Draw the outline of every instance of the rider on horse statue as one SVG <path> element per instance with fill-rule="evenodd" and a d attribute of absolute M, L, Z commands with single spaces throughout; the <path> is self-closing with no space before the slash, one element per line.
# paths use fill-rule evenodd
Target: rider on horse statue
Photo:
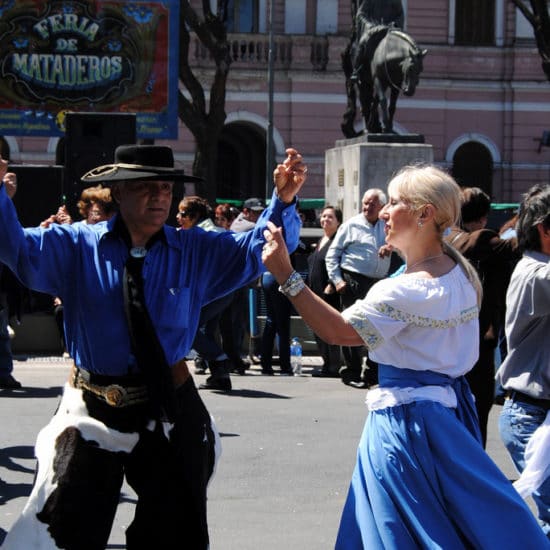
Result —
<path fill-rule="evenodd" d="M 356 57 L 357 62 L 353 67 L 353 71 L 350 78 L 352 82 L 358 82 L 360 73 L 363 66 L 362 60 L 371 60 L 375 50 L 378 45 L 391 28 L 397 28 L 402 29 L 404 24 L 404 15 L 401 0 L 362 0 L 356 8 L 354 12 L 354 34 L 351 40 L 357 40 L 358 46 L 358 51 Z M 363 71 L 364 74 L 369 74 L 369 71 Z"/>
<path fill-rule="evenodd" d="M 428 51 L 420 49 L 412 37 L 403 31 L 404 15 L 401 0 L 352 0 L 352 13 L 353 25 L 349 43 L 342 54 L 342 67 L 344 72 L 347 97 L 347 105 L 341 126 L 344 135 L 348 138 L 353 138 L 363 134 L 393 133 L 393 120 L 399 93 L 409 96 L 414 95 L 423 67 L 423 58 Z M 364 123 L 364 131 L 356 129 L 357 98 L 361 107 L 361 112 Z"/>

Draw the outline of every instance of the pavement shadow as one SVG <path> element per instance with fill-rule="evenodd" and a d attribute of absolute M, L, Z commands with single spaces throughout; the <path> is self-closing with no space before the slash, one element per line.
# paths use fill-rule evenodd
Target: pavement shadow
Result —
<path fill-rule="evenodd" d="M 21 398 L 51 398 L 61 396 L 63 390 L 63 386 L 56 386 L 47 388 L 26 386 L 20 389 L 14 390 L 4 389 L 0 389 L 0 397 Z"/>
<path fill-rule="evenodd" d="M 268 392 L 258 390 L 246 389 L 233 389 L 229 392 L 220 391 L 214 390 L 210 390 L 214 393 L 227 395 L 229 397 L 259 398 L 280 399 L 291 399 L 290 396 Z"/>
<path fill-rule="evenodd" d="M 8 483 L 1 479 L 0 480 L 0 506 L 4 505 L 11 500 L 21 497 L 27 497 L 30 495 L 32 488 L 32 483 Z"/>
<path fill-rule="evenodd" d="M 34 460 L 35 457 L 34 452 L 34 446 L 17 446 L 2 448 L 0 448 L 0 467 L 13 471 L 28 473 L 34 473 L 34 467 L 30 468 L 20 465 L 12 459 L 23 459 Z"/>
<path fill-rule="evenodd" d="M 23 466 L 15 461 L 15 459 L 23 459 L 34 460 L 34 446 L 15 446 L 0 449 L 0 468 L 4 468 L 11 471 L 29 474 L 34 474 L 35 468 Z M 32 488 L 32 481 L 29 483 L 10 483 L 0 478 L 0 506 L 5 504 L 9 501 L 21 497 L 26 497 L 30 495 Z M 0 543 L 5 536 L 5 531 L 3 537 L 0 529 Z"/>

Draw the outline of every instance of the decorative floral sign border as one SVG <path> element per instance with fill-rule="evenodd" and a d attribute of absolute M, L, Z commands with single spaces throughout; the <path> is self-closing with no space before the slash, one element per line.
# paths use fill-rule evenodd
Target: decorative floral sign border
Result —
<path fill-rule="evenodd" d="M 138 138 L 177 138 L 177 108 L 179 3 L 175 0 L 167 1 L 126 2 L 113 0 L 80 1 L 0 0 L 0 135 L 19 135 L 62 136 L 66 112 L 136 112 Z"/>

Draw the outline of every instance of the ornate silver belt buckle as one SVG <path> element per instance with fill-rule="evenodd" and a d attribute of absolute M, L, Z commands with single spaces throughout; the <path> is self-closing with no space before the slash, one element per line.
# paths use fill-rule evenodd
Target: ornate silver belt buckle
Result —
<path fill-rule="evenodd" d="M 119 385 L 114 384 L 106 387 L 104 393 L 105 401 L 111 406 L 115 407 L 119 407 L 123 405 L 125 400 L 126 400 L 127 392 L 125 388 Z"/>

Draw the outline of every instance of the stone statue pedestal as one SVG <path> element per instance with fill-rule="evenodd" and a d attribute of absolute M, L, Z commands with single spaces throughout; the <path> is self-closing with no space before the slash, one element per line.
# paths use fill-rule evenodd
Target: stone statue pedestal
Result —
<path fill-rule="evenodd" d="M 433 145 L 425 144 L 423 136 L 415 134 L 404 135 L 390 134 L 368 134 L 357 138 L 337 140 L 334 148 L 325 151 L 325 193 L 326 203 L 341 208 L 345 221 L 361 211 L 362 198 L 366 190 L 375 187 L 387 191 L 387 185 L 393 174 L 406 165 L 417 163 L 433 163 Z"/>

